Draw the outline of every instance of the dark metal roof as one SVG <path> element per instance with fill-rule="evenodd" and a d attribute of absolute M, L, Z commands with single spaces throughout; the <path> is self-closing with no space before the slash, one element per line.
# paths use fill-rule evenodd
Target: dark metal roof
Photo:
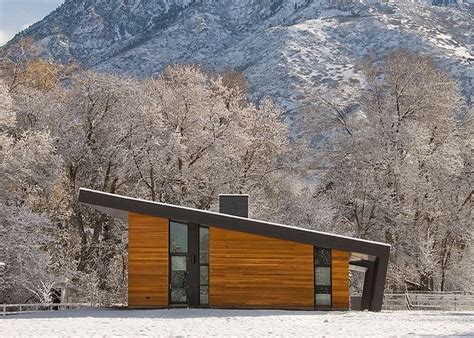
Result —
<path fill-rule="evenodd" d="M 346 251 L 355 252 L 376 256 L 387 255 L 390 249 L 390 245 L 383 243 L 349 237 L 291 226 L 246 218 L 185 207 L 150 201 L 81 188 L 79 194 L 79 201 L 90 205 L 112 216 L 127 220 L 128 212 L 137 213 L 171 219 L 184 222 L 201 224 L 231 230 L 243 232 L 318 246 Z"/>

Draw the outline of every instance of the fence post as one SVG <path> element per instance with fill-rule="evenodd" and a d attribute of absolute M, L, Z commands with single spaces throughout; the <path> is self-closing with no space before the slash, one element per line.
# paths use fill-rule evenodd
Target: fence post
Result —
<path fill-rule="evenodd" d="M 19 305 L 19 312 L 21 315 L 22 311 L 22 305 Z"/>

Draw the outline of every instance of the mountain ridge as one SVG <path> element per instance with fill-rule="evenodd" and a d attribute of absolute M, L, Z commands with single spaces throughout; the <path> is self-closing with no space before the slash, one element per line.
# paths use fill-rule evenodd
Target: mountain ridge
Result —
<path fill-rule="evenodd" d="M 379 59 L 389 50 L 401 47 L 432 54 L 438 62 L 458 79 L 469 104 L 474 100 L 472 63 L 474 59 L 472 37 L 473 5 L 458 1 L 442 1 L 443 7 L 435 6 L 432 1 L 391 1 L 245 0 L 237 2 L 229 0 L 142 0 L 85 0 L 81 1 L 67 1 L 44 19 L 15 37 L 5 48 L 24 37 L 30 37 L 41 45 L 46 56 L 61 62 L 77 61 L 87 68 L 124 73 L 140 77 L 147 76 L 163 69 L 166 65 L 174 63 L 196 63 L 212 70 L 230 68 L 242 71 L 249 80 L 252 93 L 257 98 L 264 95 L 271 96 L 288 109 L 293 109 L 307 99 L 308 91 L 325 90 L 341 84 L 350 85 L 362 81 L 354 65 L 367 54 Z"/>

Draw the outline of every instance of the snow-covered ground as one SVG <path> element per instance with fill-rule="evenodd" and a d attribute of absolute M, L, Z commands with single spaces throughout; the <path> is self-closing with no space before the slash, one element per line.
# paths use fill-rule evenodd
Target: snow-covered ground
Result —
<path fill-rule="evenodd" d="M 4 317 L 0 317 L 0 336 L 144 336 L 267 336 L 274 335 L 298 337 L 305 336 L 400 336 L 406 335 L 425 336 L 474 336 L 474 312 L 385 311 L 380 313 L 360 312 L 326 312 L 259 310 L 250 311 L 234 310 L 182 309 L 162 310 L 84 309 L 28 314 Z"/>

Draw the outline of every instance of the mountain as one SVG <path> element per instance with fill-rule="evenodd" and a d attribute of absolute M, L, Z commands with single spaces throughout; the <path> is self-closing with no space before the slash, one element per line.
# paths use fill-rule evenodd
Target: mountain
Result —
<path fill-rule="evenodd" d="M 265 95 L 273 97 L 290 110 L 303 102 L 308 91 L 341 83 L 352 84 L 362 80 L 354 65 L 365 55 L 378 59 L 389 50 L 399 47 L 430 53 L 458 79 L 470 104 L 474 100 L 473 81 L 473 20 L 474 6 L 467 1 L 439 0 L 430 1 L 414 0 L 391 1 L 387 0 L 193 0 L 67 0 L 63 5 L 42 20 L 17 35 L 4 49 L 25 36 L 40 42 L 46 55 L 62 62 L 74 60 L 90 68 L 105 71 L 116 71 L 138 76 L 149 75 L 173 63 L 196 63 L 216 71 L 226 67 L 242 71 L 247 76 L 254 97 Z"/>

